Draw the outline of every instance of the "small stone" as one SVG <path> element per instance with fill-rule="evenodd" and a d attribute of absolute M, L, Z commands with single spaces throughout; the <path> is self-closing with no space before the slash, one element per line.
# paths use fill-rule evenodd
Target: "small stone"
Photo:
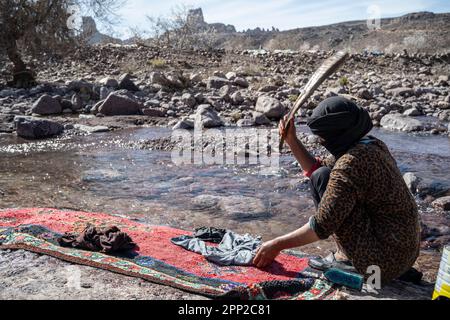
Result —
<path fill-rule="evenodd" d="M 230 82 L 228 79 L 215 76 L 208 78 L 207 83 L 207 88 L 210 89 L 219 89 L 224 86 L 230 84 Z"/>
<path fill-rule="evenodd" d="M 409 108 L 411 109 L 407 109 L 403 114 L 403 115 L 408 116 L 420 116 L 421 114 L 421 112 L 415 108 Z"/>
<path fill-rule="evenodd" d="M 450 210 L 450 196 L 445 196 L 447 197 L 443 197 L 439 198 L 432 202 L 432 206 L 443 210 L 448 211 Z"/>

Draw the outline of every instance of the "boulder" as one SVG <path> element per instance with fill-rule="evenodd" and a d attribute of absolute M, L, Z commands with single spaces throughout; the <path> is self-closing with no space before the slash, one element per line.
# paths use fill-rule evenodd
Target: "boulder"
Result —
<path fill-rule="evenodd" d="M 256 125 L 269 125 L 271 123 L 270 119 L 267 118 L 263 113 L 257 112 L 253 112 L 253 118 Z"/>
<path fill-rule="evenodd" d="M 207 81 L 207 88 L 210 89 L 219 89 L 224 86 L 230 84 L 230 82 L 228 79 L 220 77 L 214 76 L 210 77 L 209 77 Z"/>
<path fill-rule="evenodd" d="M 249 87 L 249 83 L 248 82 L 245 78 L 238 77 L 234 79 L 233 84 L 234 84 L 240 87 L 247 88 Z"/>
<path fill-rule="evenodd" d="M 367 89 L 366 88 L 362 88 L 357 92 L 357 96 L 362 99 L 369 100 L 371 100 L 373 97 L 372 93 Z"/>
<path fill-rule="evenodd" d="M 154 108 L 144 108 L 146 109 L 142 109 L 142 111 L 143 115 L 153 117 L 163 117 L 167 114 L 162 110 Z"/>
<path fill-rule="evenodd" d="M 32 117 L 16 117 L 14 120 L 16 127 L 16 132 L 18 136 L 28 139 L 39 139 L 51 137 L 60 134 L 64 131 L 64 126 L 61 124 L 54 121 Z"/>
<path fill-rule="evenodd" d="M 398 130 L 407 132 L 420 131 L 424 130 L 424 124 L 420 121 L 411 117 L 405 115 L 399 114 L 387 114 L 381 119 L 380 124 L 383 128 L 390 130 Z"/>
<path fill-rule="evenodd" d="M 197 101 L 193 95 L 189 93 L 186 93 L 182 95 L 181 100 L 185 105 L 191 108 L 195 107 L 197 103 Z"/>
<path fill-rule="evenodd" d="M 139 89 L 131 79 L 131 75 L 129 74 L 123 74 L 119 79 L 119 89 L 122 89 L 134 92 L 139 91 Z"/>
<path fill-rule="evenodd" d="M 185 129 L 193 129 L 194 127 L 194 121 L 190 119 L 186 118 L 185 118 L 176 123 L 175 125 L 172 129 L 172 130 Z"/>
<path fill-rule="evenodd" d="M 45 94 L 40 97 L 34 104 L 31 110 L 32 112 L 33 113 L 41 115 L 45 115 L 58 114 L 62 112 L 62 107 L 59 101 L 56 99 L 50 96 Z"/>
<path fill-rule="evenodd" d="M 73 111 L 78 111 L 82 109 L 83 107 L 83 102 L 79 94 L 76 93 L 72 95 L 71 102 L 72 105 L 71 108 Z"/>
<path fill-rule="evenodd" d="M 413 194 L 417 193 L 417 188 L 420 181 L 420 180 L 414 173 L 408 172 L 403 175 L 403 178 L 408 188 L 411 192 Z"/>
<path fill-rule="evenodd" d="M 137 102 L 126 96 L 117 94 L 117 93 L 112 92 L 106 99 L 98 108 L 98 112 L 106 116 L 127 115 L 137 115 L 141 114 L 141 105 Z"/>
<path fill-rule="evenodd" d="M 450 196 L 445 196 L 447 197 L 443 197 L 439 198 L 432 202 L 432 206 L 443 210 L 448 211 L 450 210 Z"/>
<path fill-rule="evenodd" d="M 195 127 L 198 128 L 212 128 L 219 127 L 223 126 L 223 122 L 217 113 L 212 106 L 208 104 L 203 104 L 205 105 L 200 105 L 197 109 L 195 116 Z"/>
<path fill-rule="evenodd" d="M 269 118 L 274 119 L 280 119 L 284 116 L 286 112 L 286 108 L 283 106 L 279 100 L 268 96 L 260 96 L 257 101 L 255 110 L 258 112 L 262 113 Z"/>
<path fill-rule="evenodd" d="M 117 89 L 119 86 L 119 82 L 115 79 L 110 77 L 106 77 L 102 79 L 98 82 L 102 85 L 110 88 Z"/>

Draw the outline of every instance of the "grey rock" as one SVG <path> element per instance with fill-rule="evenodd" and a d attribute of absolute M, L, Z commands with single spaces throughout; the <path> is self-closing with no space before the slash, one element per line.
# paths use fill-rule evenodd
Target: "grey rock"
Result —
<path fill-rule="evenodd" d="M 249 87 L 249 84 L 247 80 L 243 78 L 239 77 L 238 77 L 233 80 L 233 84 L 234 84 L 240 87 L 247 88 Z"/>
<path fill-rule="evenodd" d="M 95 133 L 105 132 L 109 131 L 109 128 L 106 126 L 100 126 L 102 125 L 94 126 L 90 126 L 78 124 L 76 124 L 75 123 L 74 128 L 83 132 L 90 133 L 88 134 Z"/>
<path fill-rule="evenodd" d="M 181 100 L 185 105 L 191 108 L 195 107 L 197 103 L 197 101 L 193 95 L 189 93 L 186 93 L 182 95 Z"/>
<path fill-rule="evenodd" d="M 110 88 L 117 89 L 119 86 L 119 82 L 115 79 L 110 77 L 106 77 L 102 79 L 98 82 L 102 85 Z"/>
<path fill-rule="evenodd" d="M 127 115 L 136 115 L 141 114 L 141 105 L 137 102 L 133 100 L 126 96 L 117 94 L 113 92 L 107 98 L 98 108 L 98 112 L 106 116 Z"/>
<path fill-rule="evenodd" d="M 363 88 L 359 90 L 358 89 L 357 95 L 359 98 L 367 100 L 371 100 L 373 98 L 372 93 L 368 90 L 369 89 Z"/>
<path fill-rule="evenodd" d="M 270 119 L 267 118 L 263 113 L 257 112 L 253 112 L 253 118 L 256 125 L 269 125 L 271 123 Z"/>
<path fill-rule="evenodd" d="M 102 100 L 106 99 L 108 95 L 112 92 L 108 87 L 104 86 L 103 86 L 101 87 L 100 88 L 100 100 Z"/>
<path fill-rule="evenodd" d="M 411 109 L 407 109 L 403 114 L 403 115 L 408 116 L 420 116 L 421 114 L 421 112 L 416 108 L 409 108 Z"/>
<path fill-rule="evenodd" d="M 268 96 L 260 96 L 257 101 L 255 110 L 262 113 L 269 118 L 274 119 L 278 119 L 282 118 L 285 114 L 286 113 L 286 109 L 281 103 L 279 100 Z"/>
<path fill-rule="evenodd" d="M 255 126 L 255 122 L 254 119 L 245 118 L 237 121 L 237 126 L 240 127 L 250 127 Z"/>
<path fill-rule="evenodd" d="M 139 89 L 131 79 L 131 75 L 129 74 L 123 74 L 119 79 L 119 88 L 122 89 L 134 92 L 137 91 L 139 91 Z"/>
<path fill-rule="evenodd" d="M 172 130 L 183 129 L 193 129 L 194 127 L 194 121 L 190 119 L 186 118 L 185 118 L 176 123 L 175 125 L 172 129 Z"/>
<path fill-rule="evenodd" d="M 416 119 L 400 114 L 387 114 L 381 119 L 380 124 L 383 128 L 390 130 L 398 130 L 407 132 L 420 131 L 424 130 L 424 126 L 422 122 Z"/>
<path fill-rule="evenodd" d="M 60 134 L 64 131 L 64 126 L 61 124 L 54 121 L 32 117 L 16 117 L 14 120 L 16 127 L 16 132 L 18 136 L 28 139 L 39 139 L 51 137 Z"/>
<path fill-rule="evenodd" d="M 78 94 L 75 93 L 72 97 L 71 100 L 72 105 L 71 109 L 74 111 L 78 111 L 82 109 L 83 107 L 83 102 L 81 98 Z"/>
<path fill-rule="evenodd" d="M 417 188 L 420 182 L 420 178 L 417 177 L 414 173 L 408 172 L 403 175 L 403 178 L 408 188 L 411 192 L 413 194 L 415 194 L 417 192 Z"/>
<path fill-rule="evenodd" d="M 450 211 L 450 196 L 445 196 L 447 197 L 443 197 L 439 198 L 432 202 L 432 205 L 433 207 L 448 211 L 449 209 Z"/>
<path fill-rule="evenodd" d="M 40 97 L 34 104 L 31 110 L 32 112 L 33 113 L 41 115 L 45 115 L 58 114 L 62 112 L 62 107 L 59 101 L 56 99 L 50 96 L 45 94 Z"/>
<path fill-rule="evenodd" d="M 142 109 L 142 111 L 143 115 L 153 117 L 164 117 L 166 114 L 166 112 L 162 110 L 154 108 L 144 108 L 146 109 Z"/>
<path fill-rule="evenodd" d="M 399 96 L 404 97 L 408 97 L 414 95 L 414 90 L 410 88 L 404 87 L 400 87 L 402 88 L 398 88 L 387 90 L 386 92 L 388 95 L 396 97 Z"/>
<path fill-rule="evenodd" d="M 210 89 L 219 89 L 224 86 L 230 84 L 230 82 L 228 79 L 220 77 L 214 76 L 210 77 L 209 77 L 207 81 L 207 88 Z"/>
<path fill-rule="evenodd" d="M 195 127 L 198 128 L 210 128 L 219 127 L 223 126 L 223 122 L 217 113 L 210 104 L 199 105 L 195 114 Z"/>

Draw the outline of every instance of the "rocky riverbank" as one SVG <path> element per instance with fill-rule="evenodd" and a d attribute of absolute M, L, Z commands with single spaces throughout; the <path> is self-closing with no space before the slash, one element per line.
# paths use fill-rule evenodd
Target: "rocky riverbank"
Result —
<path fill-rule="evenodd" d="M 189 230 L 206 219 L 217 226 L 225 225 L 239 232 L 247 230 L 269 237 L 279 235 L 295 223 L 304 222 L 312 212 L 314 204 L 306 197 L 307 183 L 296 175 L 298 168 L 286 150 L 282 154 L 282 168 L 276 177 L 265 178 L 253 173 L 251 168 L 231 170 L 218 167 L 175 169 L 168 154 L 175 147 L 169 136 L 172 129 L 213 128 L 275 128 L 279 119 L 292 105 L 313 72 L 331 52 L 202 51 L 178 52 L 147 47 L 105 45 L 80 49 L 63 57 L 56 57 L 34 65 L 40 85 L 27 89 L 15 89 L 0 83 L 0 171 L 5 172 L 0 179 L 0 207 L 48 206 L 120 214 L 150 223 L 171 225 Z M 450 188 L 448 170 L 449 154 L 439 151 L 448 147 L 450 108 L 449 81 L 449 55 L 353 54 L 341 70 L 325 82 L 300 112 L 299 123 L 303 122 L 322 99 L 339 94 L 353 99 L 368 110 L 376 126 L 375 132 L 381 139 L 399 137 L 400 142 L 387 142 L 398 161 L 408 187 L 417 198 L 422 220 L 422 251 L 417 266 L 425 274 L 426 286 L 417 288 L 396 283 L 381 295 L 364 294 L 360 297 L 349 293 L 349 298 L 429 298 L 440 258 L 439 249 L 450 240 L 449 218 Z M 65 271 L 69 264 L 50 258 L 20 251 L 12 252 L 0 251 L 0 298 L 59 298 L 190 299 L 196 297 L 176 290 L 81 266 L 85 283 L 80 290 L 72 290 L 66 286 Z M 307 147 L 318 155 L 325 156 L 326 152 L 308 132 L 297 133 Z M 333 246 L 326 242 L 319 247 L 307 247 L 306 252 L 324 254 Z M 250 216 L 241 214 L 249 208 L 256 214 Z M 160 128 L 165 134 L 154 133 L 152 128 Z M 6 74 L 7 64 L 0 74 Z M 134 131 L 142 127 L 143 133 Z"/>

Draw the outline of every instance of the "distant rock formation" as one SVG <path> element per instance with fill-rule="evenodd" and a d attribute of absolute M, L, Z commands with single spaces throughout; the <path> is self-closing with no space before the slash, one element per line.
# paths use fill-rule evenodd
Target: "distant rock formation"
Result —
<path fill-rule="evenodd" d="M 224 33 L 236 33 L 236 28 L 232 25 L 227 25 L 223 23 L 209 23 L 205 22 L 203 12 L 201 8 L 195 8 L 197 9 L 192 9 L 188 11 L 187 19 L 186 20 L 188 25 L 196 31 L 201 32 Z"/>
<path fill-rule="evenodd" d="M 90 45 L 99 44 L 114 43 L 119 44 L 123 42 L 119 39 L 100 33 L 97 28 L 95 20 L 89 16 L 82 17 L 81 35 L 84 40 Z"/>

